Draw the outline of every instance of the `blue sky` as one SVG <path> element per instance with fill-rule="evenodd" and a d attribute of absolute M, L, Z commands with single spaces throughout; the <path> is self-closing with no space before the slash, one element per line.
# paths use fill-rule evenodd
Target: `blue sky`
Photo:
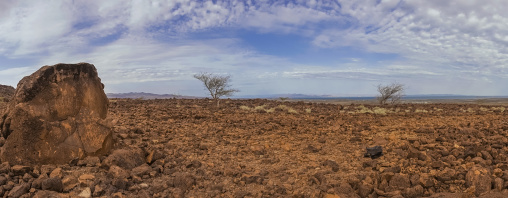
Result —
<path fill-rule="evenodd" d="M 171 93 L 184 95 L 207 96 L 202 86 L 192 75 L 203 72 L 232 75 L 232 86 L 242 91 L 236 95 L 277 94 L 295 93 L 342 96 L 376 95 L 376 85 L 397 82 L 406 85 L 408 94 L 508 95 L 508 13 L 504 9 L 508 7 L 508 1 L 440 0 L 296 0 L 276 1 L 272 0 L 206 1 L 172 0 L 160 1 L 152 0 L 122 1 L 118 0 L 32 1 L 1 0 L 0 5 L 0 83 L 15 86 L 22 77 L 32 73 L 42 66 L 63 63 L 89 62 L 95 65 L 105 86 L 105 91 L 110 93 L 133 92 Z"/>

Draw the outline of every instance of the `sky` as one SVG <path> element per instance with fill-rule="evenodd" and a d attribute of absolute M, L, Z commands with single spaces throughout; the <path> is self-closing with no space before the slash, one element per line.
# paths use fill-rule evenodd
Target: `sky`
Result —
<path fill-rule="evenodd" d="M 28 0 L 0 0 L 0 84 L 15 86 L 19 80 L 45 65 L 87 62 L 95 65 L 108 93 L 143 92 L 200 96 L 207 96 L 202 84 L 192 75 L 205 72 L 231 76 L 231 86 L 241 91 L 235 95 L 300 94 L 343 96 L 372 96 L 377 94 L 376 85 L 396 82 L 405 85 L 407 94 L 451 94 L 492 96 L 508 94 L 508 1 L 502 0 L 302 0 L 135 0 L 128 1 L 120 0 L 50 0 L 46 1 Z"/>

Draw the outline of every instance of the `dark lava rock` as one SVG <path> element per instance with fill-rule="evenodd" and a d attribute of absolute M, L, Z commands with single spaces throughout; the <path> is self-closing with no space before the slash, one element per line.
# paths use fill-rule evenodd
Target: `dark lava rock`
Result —
<path fill-rule="evenodd" d="M 47 190 L 59 192 L 62 192 L 63 188 L 62 180 L 60 178 L 56 178 L 56 177 L 54 178 L 50 178 L 43 180 L 41 185 L 42 189 L 43 190 Z"/>
<path fill-rule="evenodd" d="M 383 155 L 382 147 L 380 146 L 375 146 L 373 147 L 369 147 L 365 149 L 367 150 L 366 153 L 365 152 L 364 157 L 369 157 L 373 159 L 375 159 Z"/>

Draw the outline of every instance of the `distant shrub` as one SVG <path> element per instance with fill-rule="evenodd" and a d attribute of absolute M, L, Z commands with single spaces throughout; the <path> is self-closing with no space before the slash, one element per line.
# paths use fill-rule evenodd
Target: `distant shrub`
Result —
<path fill-rule="evenodd" d="M 389 111 L 390 113 L 390 111 L 384 108 L 376 107 L 373 109 L 373 113 L 376 114 L 386 115 Z"/>
<path fill-rule="evenodd" d="M 428 113 L 428 111 L 424 109 L 417 109 L 416 108 L 415 113 Z"/>
<path fill-rule="evenodd" d="M 242 105 L 241 107 L 240 105 L 240 109 L 249 111 L 252 109 L 250 107 Z"/>
<path fill-rule="evenodd" d="M 505 107 L 491 107 L 491 110 L 494 111 L 504 112 L 506 110 Z"/>

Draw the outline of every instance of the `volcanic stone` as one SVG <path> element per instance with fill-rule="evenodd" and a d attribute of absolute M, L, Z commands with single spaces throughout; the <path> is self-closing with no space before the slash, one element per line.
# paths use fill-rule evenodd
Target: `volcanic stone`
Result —
<path fill-rule="evenodd" d="M 480 166 L 474 166 L 467 172 L 466 177 L 466 186 L 470 187 L 474 186 L 475 192 L 474 192 L 476 196 L 478 196 L 491 190 L 492 179 L 491 179 L 490 175 L 491 175 L 489 170 Z"/>
<path fill-rule="evenodd" d="M 104 92 L 104 86 L 98 76 L 96 68 L 92 65 L 87 63 L 77 64 L 59 64 L 51 66 L 44 66 L 30 76 L 26 76 L 19 82 L 14 96 L 8 105 L 6 113 L 2 118 L 0 125 L 2 135 L 7 139 L 0 154 L 0 159 L 9 163 L 26 165 L 35 164 L 64 164 L 74 159 L 106 154 L 111 148 L 113 143 L 112 131 L 105 120 L 108 108 L 108 100 Z"/>

